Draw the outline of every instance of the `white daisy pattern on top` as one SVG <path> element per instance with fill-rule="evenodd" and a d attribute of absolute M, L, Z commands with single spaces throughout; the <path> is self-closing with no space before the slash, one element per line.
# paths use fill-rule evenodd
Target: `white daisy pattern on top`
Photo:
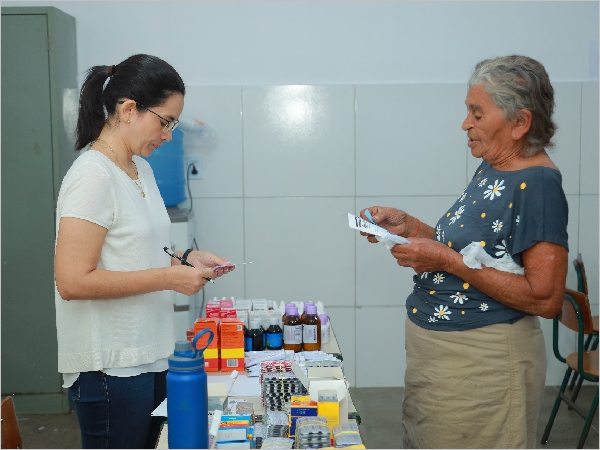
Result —
<path fill-rule="evenodd" d="M 479 307 L 481 311 L 487 311 L 489 307 L 487 303 L 481 303 L 480 307 Z"/>
<path fill-rule="evenodd" d="M 459 292 L 458 291 L 455 295 L 451 295 L 450 298 L 454 299 L 454 303 L 459 303 L 462 305 L 466 300 L 467 302 L 468 298 L 466 295 L 462 294 Z"/>
<path fill-rule="evenodd" d="M 496 249 L 498 249 L 498 251 L 496 251 L 495 256 L 497 256 L 501 257 L 509 253 L 508 249 L 506 247 L 506 243 L 504 239 L 503 239 L 501 244 L 495 246 Z"/>
<path fill-rule="evenodd" d="M 465 205 L 461 205 L 457 211 L 455 211 L 454 215 L 450 220 L 450 224 L 452 224 L 459 220 L 465 209 Z"/>
<path fill-rule="evenodd" d="M 495 196 L 501 196 L 501 195 L 500 191 L 505 189 L 504 182 L 504 180 L 499 180 L 501 181 L 495 180 L 494 185 L 488 185 L 488 189 L 484 193 L 484 199 L 487 199 L 489 197 L 490 200 L 493 200 Z"/>
<path fill-rule="evenodd" d="M 492 227 L 494 231 L 495 232 L 497 233 L 501 231 L 503 226 L 503 224 L 500 220 L 496 220 L 495 222 L 494 220 Z"/>
<path fill-rule="evenodd" d="M 478 185 L 479 187 L 483 187 L 487 182 L 487 178 L 484 178 L 483 181 L 482 179 Z"/>
<path fill-rule="evenodd" d="M 439 284 L 439 283 L 443 282 L 444 278 L 443 274 L 439 273 L 436 273 L 433 279 L 433 281 L 435 284 Z"/>
<path fill-rule="evenodd" d="M 453 314 L 448 310 L 448 306 L 440 305 L 438 309 L 438 307 L 434 307 L 435 311 L 434 316 L 441 319 L 450 320 L 449 314 Z"/>

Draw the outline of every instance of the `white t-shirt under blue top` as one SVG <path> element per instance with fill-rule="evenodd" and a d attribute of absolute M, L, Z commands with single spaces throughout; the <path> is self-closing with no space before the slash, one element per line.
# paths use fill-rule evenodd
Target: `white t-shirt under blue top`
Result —
<path fill-rule="evenodd" d="M 171 266 L 170 258 L 162 249 L 170 246 L 170 220 L 150 166 L 146 160 L 137 156 L 133 157 L 145 196 L 143 197 L 140 187 L 120 168 L 101 152 L 88 149 L 77 158 L 63 179 L 57 203 L 56 225 L 57 235 L 61 217 L 71 217 L 89 221 L 107 229 L 97 269 L 126 272 Z M 55 297 L 58 352 L 58 370 L 64 377 L 63 387 L 71 387 L 81 372 L 100 371 L 117 376 L 131 376 L 150 371 L 163 371 L 168 369 L 168 356 L 173 352 L 175 340 L 174 325 L 174 291 L 162 291 L 116 299 L 64 301 L 55 286 Z"/>

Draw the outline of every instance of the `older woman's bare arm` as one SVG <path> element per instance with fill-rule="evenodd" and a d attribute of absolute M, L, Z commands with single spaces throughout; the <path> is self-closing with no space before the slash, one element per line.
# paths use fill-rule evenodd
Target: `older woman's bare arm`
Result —
<path fill-rule="evenodd" d="M 530 314 L 552 319 L 560 310 L 563 300 L 568 264 L 568 251 L 564 247 L 548 242 L 539 242 L 522 253 L 522 259 L 525 275 L 513 274 L 482 266 L 482 269 L 470 269 L 464 263 L 461 254 L 440 243 L 425 239 L 411 239 L 411 244 L 397 245 L 392 249 L 392 254 L 398 261 L 398 265 L 412 267 L 418 273 L 436 270 L 442 270 L 457 276 L 474 287 L 507 306 Z"/>

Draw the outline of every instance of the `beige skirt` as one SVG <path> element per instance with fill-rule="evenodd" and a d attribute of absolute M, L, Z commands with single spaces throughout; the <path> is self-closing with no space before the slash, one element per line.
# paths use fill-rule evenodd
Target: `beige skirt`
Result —
<path fill-rule="evenodd" d="M 544 339 L 537 316 L 527 316 L 513 324 L 497 324 L 467 331 L 433 331 L 424 329 L 406 320 L 405 339 L 407 364 L 402 415 L 404 434 L 404 448 L 535 448 L 537 421 L 541 397 L 545 386 L 546 362 Z"/>

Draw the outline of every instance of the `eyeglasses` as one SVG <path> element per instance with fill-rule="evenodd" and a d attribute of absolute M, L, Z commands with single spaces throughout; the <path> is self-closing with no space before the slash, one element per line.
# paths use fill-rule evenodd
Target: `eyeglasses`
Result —
<path fill-rule="evenodd" d="M 177 126 L 179 122 L 179 120 L 171 120 L 171 121 L 166 119 L 155 112 L 138 102 L 136 102 L 139 106 L 155 115 L 160 119 L 163 126 L 163 132 L 169 132 L 174 130 Z M 126 101 L 118 101 L 118 104 L 122 104 Z"/>

